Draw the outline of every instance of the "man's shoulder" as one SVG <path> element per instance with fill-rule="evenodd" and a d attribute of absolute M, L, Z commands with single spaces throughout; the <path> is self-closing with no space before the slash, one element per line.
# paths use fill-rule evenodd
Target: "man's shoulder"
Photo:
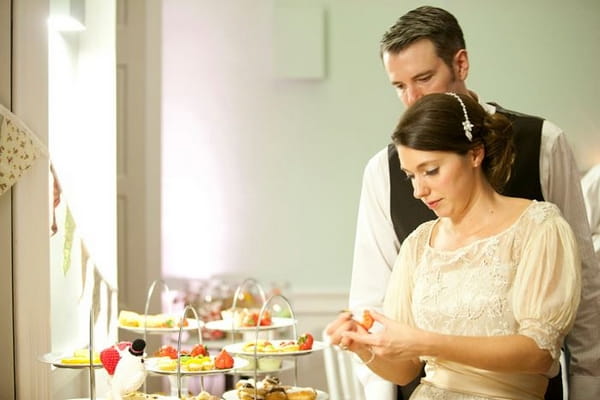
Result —
<path fill-rule="evenodd" d="M 377 168 L 378 169 L 382 167 L 383 166 L 387 166 L 388 164 L 388 156 L 389 146 L 387 146 L 376 153 L 368 160 L 367 165 L 367 169 Z"/>
<path fill-rule="evenodd" d="M 510 108 L 502 107 L 504 106 L 492 101 L 490 101 L 485 104 L 492 107 L 485 107 L 492 111 L 493 109 L 492 113 L 497 112 L 508 116 L 514 118 L 533 118 L 538 119 L 545 120 L 545 118 L 531 114 L 518 111 L 514 110 Z"/>
<path fill-rule="evenodd" d="M 509 109 L 503 107 L 497 103 L 492 101 L 487 102 L 482 104 L 488 113 L 492 114 L 496 112 L 504 114 L 513 119 L 520 117 L 525 118 L 534 118 L 542 121 L 542 126 L 541 130 L 542 138 L 542 142 L 546 142 L 551 146 L 555 144 L 559 138 L 559 137 L 564 135 L 564 131 L 554 123 L 544 117 L 538 116 Z"/>

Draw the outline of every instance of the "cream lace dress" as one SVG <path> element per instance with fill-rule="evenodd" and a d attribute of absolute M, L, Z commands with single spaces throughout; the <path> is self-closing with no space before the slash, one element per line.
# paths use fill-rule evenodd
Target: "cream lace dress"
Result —
<path fill-rule="evenodd" d="M 503 232 L 452 251 L 436 250 L 429 245 L 432 230 L 437 220 L 422 224 L 404 241 L 390 281 L 385 301 L 385 312 L 390 317 L 428 331 L 465 336 L 497 336 L 519 334 L 532 338 L 540 348 L 550 351 L 555 361 L 550 371 L 545 375 L 493 372 L 435 358 L 424 358 L 426 375 L 410 399 L 432 399 L 472 400 L 481 399 L 543 399 L 549 376 L 557 374 L 561 343 L 572 325 L 580 297 L 580 263 L 573 233 L 555 205 L 545 202 L 532 202 L 515 222 Z"/>

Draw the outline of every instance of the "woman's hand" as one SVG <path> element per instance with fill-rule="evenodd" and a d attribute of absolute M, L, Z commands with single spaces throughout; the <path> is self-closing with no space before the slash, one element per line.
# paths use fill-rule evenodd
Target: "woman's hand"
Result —
<path fill-rule="evenodd" d="M 347 311 L 344 311 L 339 314 L 337 318 L 329 324 L 326 329 L 326 333 L 329 337 L 330 343 L 345 348 L 351 344 L 350 340 L 344 337 L 344 332 L 355 332 L 358 328 L 358 323 L 352 318 L 353 316 L 351 312 Z"/>
<path fill-rule="evenodd" d="M 344 337 L 339 341 L 342 343 L 351 343 L 351 349 L 362 347 L 370 347 L 376 356 L 386 359 L 395 361 L 408 360 L 414 360 L 425 353 L 424 340 L 428 337 L 429 333 L 392 320 L 379 313 L 371 311 L 374 321 L 380 324 L 380 329 L 374 329 L 374 333 L 370 333 L 362 329 L 346 330 L 340 334 Z"/>

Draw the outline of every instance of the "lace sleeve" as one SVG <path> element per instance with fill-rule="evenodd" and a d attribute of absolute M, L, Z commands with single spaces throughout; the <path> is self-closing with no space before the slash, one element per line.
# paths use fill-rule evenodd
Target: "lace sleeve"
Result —
<path fill-rule="evenodd" d="M 402 244 L 399 254 L 394 265 L 393 269 L 387 289 L 384 302 L 384 314 L 390 318 L 415 327 L 412 311 L 413 276 L 414 271 L 418 264 L 419 260 L 419 254 L 422 252 L 432 226 L 435 221 L 430 221 L 423 224 L 410 234 Z"/>
<path fill-rule="evenodd" d="M 581 265 L 576 244 L 572 230 L 559 214 L 545 210 L 536 217 L 532 218 L 530 230 L 524 238 L 522 257 L 515 276 L 512 300 L 516 319 L 519 324 L 519 333 L 533 339 L 540 348 L 548 350 L 555 360 L 559 357 L 562 341 L 573 324 L 580 298 L 581 284 L 580 271 Z"/>

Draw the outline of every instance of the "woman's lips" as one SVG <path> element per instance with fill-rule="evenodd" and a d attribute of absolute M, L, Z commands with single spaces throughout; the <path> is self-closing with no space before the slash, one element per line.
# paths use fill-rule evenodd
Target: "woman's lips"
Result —
<path fill-rule="evenodd" d="M 435 209 L 440 203 L 441 199 L 433 201 L 429 202 L 426 202 L 427 206 L 431 209 Z"/>

